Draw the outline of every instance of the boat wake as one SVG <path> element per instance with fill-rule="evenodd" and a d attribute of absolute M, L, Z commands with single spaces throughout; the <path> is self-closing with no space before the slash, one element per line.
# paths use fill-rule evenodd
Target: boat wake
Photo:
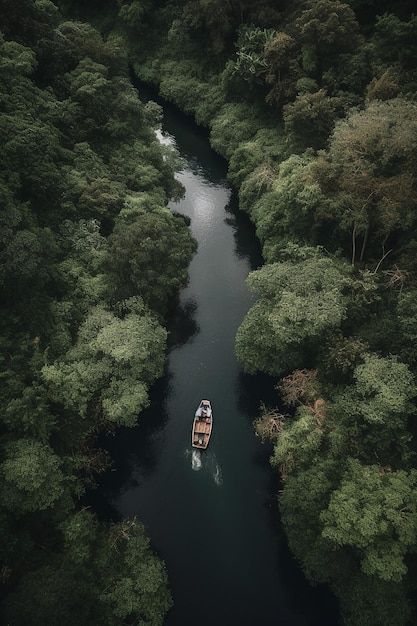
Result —
<path fill-rule="evenodd" d="M 192 450 L 191 461 L 192 470 L 197 471 L 201 470 L 202 466 L 202 462 L 201 453 L 199 450 Z"/>
<path fill-rule="evenodd" d="M 223 479 L 221 467 L 217 459 L 216 455 L 213 453 L 208 456 L 208 466 L 210 473 L 213 478 L 216 485 L 221 487 L 223 483 Z"/>
<path fill-rule="evenodd" d="M 208 451 L 203 451 L 196 449 L 187 449 L 185 453 L 186 458 L 191 457 L 191 467 L 193 471 L 199 471 L 203 469 L 209 473 L 217 486 L 223 486 L 223 480 L 222 469 L 214 452 Z"/>

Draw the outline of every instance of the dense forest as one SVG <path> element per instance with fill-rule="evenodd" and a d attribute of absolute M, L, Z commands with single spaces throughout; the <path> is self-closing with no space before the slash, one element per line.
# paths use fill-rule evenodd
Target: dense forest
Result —
<path fill-rule="evenodd" d="M 80 504 L 80 498 L 111 461 L 97 445 L 97 437 L 122 425 L 134 425 L 141 410 L 148 405 L 148 388 L 164 369 L 167 335 L 165 321 L 179 288 L 186 283 L 188 266 L 196 247 L 185 220 L 168 210 L 167 201 L 183 193 L 174 176 L 168 155 L 163 153 L 153 131 L 159 112 L 157 107 L 144 107 L 131 83 L 126 48 L 118 38 L 106 41 L 90 24 L 66 20 L 50 0 L 2 0 L 0 121 L 2 145 L 0 263 L 2 301 L 1 318 L 1 462 L 0 523 L 1 545 L 1 622 L 5 624 L 161 624 L 172 602 L 164 563 L 152 552 L 143 525 L 136 519 L 106 525 Z"/>
<path fill-rule="evenodd" d="M 268 373 L 276 392 L 276 406 L 262 406 L 253 426 L 271 450 L 271 470 L 281 474 L 279 508 L 290 547 L 310 583 L 327 583 L 339 599 L 345 626 L 380 626 L 412 624 L 416 621 L 417 483 L 416 405 L 417 389 L 417 192 L 417 21 L 411 1 L 267 0 L 115 0 L 97 1 L 2 0 L 1 62 L 2 208 L 1 252 L 2 312 L 1 517 L 3 618 L 7 624 L 72 623 L 75 606 L 78 622 L 88 624 L 161 624 L 171 602 L 164 565 L 152 552 L 142 526 L 136 519 L 106 526 L 78 505 L 80 496 L 110 461 L 97 445 L 97 435 L 123 425 L 133 425 L 148 401 L 148 388 L 163 371 L 166 343 L 166 319 L 196 247 L 184 220 L 166 209 L 168 201 L 181 195 L 169 158 L 153 137 L 159 107 L 141 104 L 129 81 L 129 69 L 209 130 L 211 146 L 229 162 L 228 178 L 238 191 L 240 208 L 251 216 L 266 263 L 247 277 L 256 299 L 236 335 L 236 353 L 247 374 Z"/>

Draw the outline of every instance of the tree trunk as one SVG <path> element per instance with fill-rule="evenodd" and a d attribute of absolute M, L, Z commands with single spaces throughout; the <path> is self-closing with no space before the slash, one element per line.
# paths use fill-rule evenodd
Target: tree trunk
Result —
<path fill-rule="evenodd" d="M 367 243 L 369 230 L 369 227 L 367 227 L 365 232 L 362 244 L 361 252 L 360 257 L 360 262 L 364 261 L 363 260 L 364 255 Z"/>
<path fill-rule="evenodd" d="M 356 225 L 354 222 L 352 233 L 352 257 L 351 262 L 352 266 L 354 266 L 356 257 Z"/>

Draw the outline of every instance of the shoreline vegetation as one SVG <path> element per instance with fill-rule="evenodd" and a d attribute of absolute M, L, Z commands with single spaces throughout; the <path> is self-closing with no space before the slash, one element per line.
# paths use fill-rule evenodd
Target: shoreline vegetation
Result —
<path fill-rule="evenodd" d="M 94 444 L 98 433 L 134 423 L 147 402 L 149 385 L 163 372 L 166 342 L 165 322 L 171 300 L 187 280 L 187 268 L 196 246 L 183 219 L 165 208 L 181 191 L 151 129 L 158 123 L 158 107 L 141 105 L 129 81 L 129 64 L 141 81 L 154 85 L 162 96 L 209 129 L 211 146 L 229 162 L 228 178 L 238 191 L 240 208 L 251 216 L 266 264 L 248 276 L 248 286 L 258 296 L 236 335 L 236 353 L 246 373 L 266 372 L 276 386 L 277 407 L 261 407 L 254 429 L 271 447 L 271 471 L 281 473 L 279 508 L 290 547 L 310 583 L 327 584 L 338 598 L 344 626 L 389 626 L 407 626 L 415 621 L 417 528 L 416 387 L 417 362 L 416 201 L 417 143 L 417 19 L 410 3 L 315 0 L 284 1 L 214 0 L 90 2 L 63 0 L 57 6 L 48 0 L 0 0 L 5 17 L 1 45 L 2 202 L 2 347 L 1 506 L 3 619 L 8 623 L 73 623 L 75 608 L 79 624 L 162 623 L 172 601 L 164 565 L 152 552 L 140 521 L 100 524 L 90 512 L 77 508 L 77 499 L 110 462 Z"/>

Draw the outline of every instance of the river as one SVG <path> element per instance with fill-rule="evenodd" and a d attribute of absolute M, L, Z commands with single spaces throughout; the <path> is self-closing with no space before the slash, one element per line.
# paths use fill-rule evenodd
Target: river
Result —
<path fill-rule="evenodd" d="M 338 617 L 334 601 L 324 590 L 310 589 L 289 553 L 279 520 L 274 493 L 278 487 L 268 467 L 269 449 L 255 437 L 252 424 L 261 401 L 271 388 L 271 380 L 243 375 L 233 352 L 236 330 L 253 300 L 244 282 L 248 272 L 260 265 L 262 261 L 252 225 L 237 209 L 236 198 L 226 179 L 226 163 L 211 150 L 206 133 L 169 105 L 165 105 L 163 126 L 159 136 L 163 143 L 175 145 L 184 166 L 177 176 L 186 189 L 184 200 L 170 207 L 188 216 L 193 236 L 198 240 L 198 251 L 190 264 L 190 283 L 181 293 L 179 306 L 170 328 L 170 345 L 166 376 L 152 388 L 151 405 L 142 415 L 137 428 L 121 431 L 108 444 L 115 463 L 115 470 L 104 477 L 96 494 L 96 503 L 108 518 L 136 516 L 145 523 L 154 548 L 166 563 L 175 606 L 164 621 L 167 626 L 336 626 Z M 215 424 L 209 448 L 206 452 L 192 451 L 190 434 L 194 411 L 202 398 L 211 399 Z"/>

